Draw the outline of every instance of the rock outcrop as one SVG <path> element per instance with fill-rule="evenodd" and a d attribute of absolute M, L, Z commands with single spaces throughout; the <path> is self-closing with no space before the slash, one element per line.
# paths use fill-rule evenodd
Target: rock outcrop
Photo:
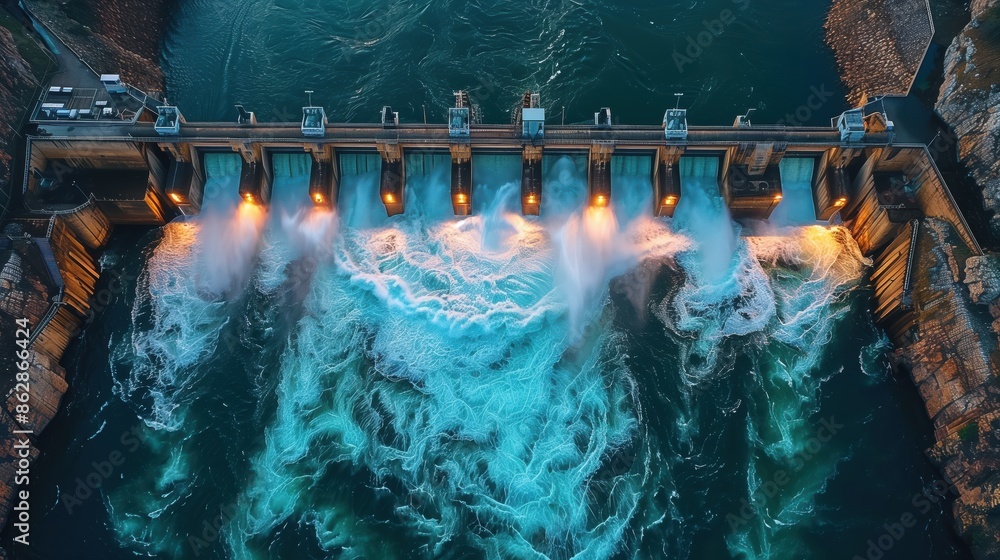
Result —
<path fill-rule="evenodd" d="M 934 427 L 936 444 L 927 452 L 957 492 L 954 511 L 958 533 L 968 542 L 977 558 L 1000 559 L 1000 366 L 1000 256 L 978 255 L 948 222 L 928 217 L 923 220 L 915 247 L 911 311 L 896 337 L 897 355 L 913 377 Z M 945 56 L 943 82 L 936 108 L 941 117 L 954 129 L 959 159 L 983 191 L 987 210 L 1000 211 L 1000 0 L 970 0 L 971 23 L 954 39 Z M 907 91 L 932 37 L 926 2 L 914 0 L 834 0 L 826 23 L 827 41 L 833 50 L 853 103 L 867 95 Z M 993 231 L 1000 235 L 1000 216 L 991 221 Z"/>
<path fill-rule="evenodd" d="M 958 495 L 953 508 L 958 531 L 969 544 L 977 558 L 1000 558 L 1000 517 L 995 514 L 1000 504 L 1000 388 L 997 374 L 1000 357 L 996 333 L 991 329 L 989 316 L 981 306 L 973 304 L 965 285 L 976 286 L 980 299 L 999 287 L 995 275 L 995 261 L 990 257 L 969 257 L 968 250 L 950 225 L 942 221 L 926 218 L 918 240 L 914 278 L 913 303 L 916 335 L 896 352 L 908 367 L 934 426 L 936 443 L 928 452 Z M 971 263 L 963 270 L 960 263 Z"/>
<path fill-rule="evenodd" d="M 936 107 L 938 114 L 954 129 L 959 160 L 982 190 L 987 211 L 994 212 L 989 225 L 995 234 L 1000 234 L 1000 169 L 1000 0 L 971 0 L 970 6 L 971 21 L 954 40 L 945 54 L 944 77 Z M 937 442 L 930 455 L 954 483 L 959 493 L 954 509 L 958 530 L 970 544 L 978 558 L 1000 558 L 1000 383 L 995 362 L 989 377 L 982 386 L 962 395 L 956 402 L 964 401 L 970 405 L 963 417 L 946 430 L 939 430 Z M 971 312 L 980 317 L 979 324 L 986 325 L 992 317 L 991 331 L 980 328 L 982 340 L 990 339 L 995 346 L 1000 331 L 1000 255 L 967 258 L 963 280 L 968 289 Z"/>
<path fill-rule="evenodd" d="M 6 335 L 0 341 L 0 371 L 5 372 L 0 378 L 0 391 L 12 397 L 15 386 L 17 339 L 14 335 L 18 328 L 17 321 L 24 320 L 32 327 L 41 324 L 51 305 L 50 299 L 58 293 L 58 289 L 49 277 L 38 244 L 26 239 L 17 239 L 0 252 L 0 327 Z M 14 444 L 23 436 L 15 431 L 30 429 L 15 419 L 16 402 L 0 407 L 0 519 L 6 519 L 13 505 L 16 487 L 14 483 L 19 460 Z M 45 387 L 32 384 L 29 403 L 33 413 L 36 409 L 42 415 L 32 414 L 32 425 L 43 427 L 48 421 L 52 403 L 58 406 L 65 389 L 65 370 L 43 354 L 32 352 L 42 357 L 41 361 L 32 359 L 30 373 L 48 381 L 54 376 L 62 389 L 52 394 L 49 382 Z M 38 449 L 32 444 L 33 458 L 38 455 Z M 32 381 L 39 378 L 29 377 Z"/>
<path fill-rule="evenodd" d="M 26 109 L 23 102 L 26 94 L 30 94 L 39 85 L 28 63 L 18 50 L 13 34 L 6 28 L 0 26 L 0 188 L 6 189 L 9 183 L 12 159 L 11 155 L 14 137 L 12 131 L 17 129 Z"/>
<path fill-rule="evenodd" d="M 825 23 L 826 41 L 833 51 L 851 103 L 856 104 L 866 95 L 894 93 L 907 93 L 920 66 L 927 48 L 933 38 L 934 28 L 926 0 L 834 0 Z"/>
<path fill-rule="evenodd" d="M 1000 0 L 973 0 L 970 6 L 972 20 L 950 45 L 945 56 L 944 78 L 936 108 L 938 113 L 954 130 L 958 138 L 958 158 L 982 190 L 987 209 L 995 213 L 1000 211 L 1000 101 Z M 1000 216 L 994 215 L 991 221 L 991 228 L 996 235 L 1000 235 Z"/>
<path fill-rule="evenodd" d="M 1000 411 L 993 410 L 976 417 L 954 433 L 940 440 L 930 452 L 930 457 L 940 466 L 959 494 L 953 510 L 958 530 L 970 544 L 976 557 L 984 559 L 994 559 L 1000 557 L 1000 520 L 996 517 L 1000 504 Z M 998 397 L 994 393 L 993 403 Z"/>
<path fill-rule="evenodd" d="M 966 263 L 966 275 L 965 282 L 969 288 L 971 298 L 974 303 L 983 303 L 988 304 L 1000 298 L 1000 255 L 991 254 L 982 256 L 970 257 Z"/>
<path fill-rule="evenodd" d="M 110 236 L 110 221 L 88 202 L 72 213 L 38 219 L 24 218 L 6 227 L 0 243 L 0 333 L 0 373 L 0 390 L 6 397 L 0 412 L 0 528 L 5 524 L 14 502 L 17 469 L 40 454 L 34 440 L 55 416 L 68 386 L 65 369 L 59 363 L 72 338 L 80 331 L 99 277 L 99 267 L 94 257 Z M 163 90 L 163 74 L 159 67 L 159 46 L 173 0 L 85 0 L 63 3 L 52 0 L 30 1 L 30 9 L 97 72 L 120 73 L 130 84 L 151 91 Z M 7 189 L 11 185 L 2 183 L 10 171 L 10 138 L 33 101 L 31 95 L 39 85 L 37 62 L 48 57 L 19 26 L 13 33 L 0 25 L 0 145 L 0 188 Z M 18 322 L 27 322 L 31 332 L 29 351 L 30 406 L 27 412 L 18 408 L 15 373 L 20 362 L 15 362 Z M 15 445 L 26 436 L 31 441 L 28 458 Z M 29 236 L 22 235 L 26 223 L 31 231 Z M 36 49 L 28 55 L 23 49 Z M 0 548 L 0 558 L 7 557 Z"/>
<path fill-rule="evenodd" d="M 148 92 L 164 92 L 164 78 L 160 63 L 160 44 L 175 0 L 85 0 L 65 3 L 52 0 L 26 0 L 25 5 L 44 23 L 48 26 L 98 73 L 121 74 L 126 82 Z"/>
<path fill-rule="evenodd" d="M 6 397 L 0 409 L 0 527 L 5 523 L 14 505 L 15 491 L 20 492 L 16 474 L 26 460 L 29 464 L 40 454 L 36 439 L 56 415 L 68 386 L 66 370 L 58 363 L 71 340 L 83 325 L 99 276 L 99 265 L 88 249 L 98 250 L 110 236 L 110 227 L 89 248 L 81 241 L 74 217 L 92 217 L 97 211 L 86 205 L 73 214 L 55 217 L 50 220 L 27 220 L 32 237 L 27 237 L 21 221 L 5 226 L 3 242 L 0 246 L 0 332 L 11 335 L 0 338 L 0 390 Z M 28 381 L 30 385 L 28 403 L 19 400 L 15 373 L 21 371 L 20 360 L 15 361 L 16 351 L 23 349 L 16 341 L 28 340 Z M 24 457 L 15 445 L 26 438 L 29 443 L 29 457 Z M 28 325 L 29 337 L 14 335 L 24 322 Z"/>

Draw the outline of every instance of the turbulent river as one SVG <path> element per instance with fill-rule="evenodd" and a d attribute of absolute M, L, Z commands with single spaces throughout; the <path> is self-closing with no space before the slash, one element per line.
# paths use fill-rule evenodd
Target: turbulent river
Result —
<path fill-rule="evenodd" d="M 890 343 L 872 322 L 866 260 L 845 230 L 811 221 L 812 160 L 787 156 L 781 166 L 786 194 L 769 224 L 735 224 L 717 191 L 718 159 L 686 156 L 681 160 L 682 196 L 674 219 L 653 219 L 649 156 L 614 156 L 610 208 L 586 207 L 586 157 L 546 154 L 541 217 L 520 216 L 518 156 L 475 154 L 472 217 L 455 218 L 449 201 L 450 159 L 445 152 L 407 155 L 406 214 L 387 219 L 378 194 L 379 157 L 364 153 L 340 155 L 341 189 L 336 211 L 314 209 L 308 198 L 309 155 L 276 154 L 273 201 L 267 210 L 239 202 L 239 155 L 208 154 L 206 196 L 201 215 L 150 231 L 120 228 L 101 262 L 105 271 L 97 317 L 67 357 L 73 381 L 62 411 L 40 441 L 33 554 L 14 558 L 269 558 L 836 559 L 867 558 L 871 541 L 892 539 L 886 558 L 929 559 L 966 558 L 952 533 L 945 493 L 922 451 L 931 444 L 930 427 L 910 380 L 889 370 Z M 312 90 L 334 120 L 372 121 L 382 104 L 392 104 L 406 120 L 441 119 L 453 88 L 472 88 L 488 121 L 501 122 L 524 88 L 539 87 L 551 115 L 576 123 L 606 104 L 622 122 L 655 123 L 680 91 L 693 123 L 726 124 L 751 106 L 772 123 L 819 91 L 832 94 L 807 121 L 821 124 L 844 108 L 832 58 L 821 42 L 826 3 L 707 0 L 660 4 L 589 1 L 373 3 L 193 0 L 182 2 L 164 46 L 169 95 L 190 118 L 228 120 L 239 101 L 263 119 L 298 118 L 304 90 Z M 730 22 L 689 63 L 674 57 L 720 18 Z M 895 531 L 906 513 L 917 526 Z"/>

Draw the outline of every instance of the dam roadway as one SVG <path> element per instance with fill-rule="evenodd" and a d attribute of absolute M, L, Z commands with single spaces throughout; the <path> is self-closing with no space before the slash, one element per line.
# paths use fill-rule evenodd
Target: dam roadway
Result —
<path fill-rule="evenodd" d="M 239 195 L 248 203 L 268 204 L 274 175 L 271 158 L 274 153 L 308 153 L 313 159 L 309 195 L 316 205 L 336 206 L 341 172 L 338 153 L 375 152 L 381 156 L 380 197 L 389 216 L 404 212 L 406 172 L 404 154 L 436 152 L 451 154 L 452 202 L 456 216 L 471 214 L 473 196 L 472 161 L 475 153 L 511 153 L 522 158 L 521 210 L 524 215 L 539 215 L 542 207 L 542 160 L 544 153 L 576 153 L 587 157 L 588 196 L 592 205 L 609 205 L 612 197 L 611 161 L 617 154 L 647 156 L 654 197 L 653 214 L 671 217 L 681 197 L 680 158 L 686 156 L 716 158 L 720 191 L 735 218 L 766 219 L 783 196 L 779 164 L 786 154 L 812 160 L 813 201 L 817 219 L 826 220 L 850 203 L 849 183 L 868 157 L 865 150 L 881 150 L 892 145 L 892 126 L 882 114 L 866 115 L 859 109 L 848 111 L 831 127 L 754 126 L 742 116 L 731 126 L 688 126 L 686 109 L 667 109 L 661 125 L 614 125 L 609 107 L 596 112 L 593 125 L 548 125 L 537 94 L 526 93 L 510 124 L 478 124 L 465 92 L 458 92 L 445 124 L 402 124 L 390 107 L 384 107 L 380 124 L 331 124 L 323 107 L 306 106 L 300 123 L 260 123 L 240 105 L 237 122 L 187 123 L 176 106 L 157 106 L 155 119 L 138 117 L 153 113 L 145 104 L 132 121 L 81 115 L 65 108 L 38 113 L 37 132 L 29 137 L 23 194 L 47 190 L 69 176 L 76 187 L 87 182 L 83 176 L 98 171 L 121 170 L 148 171 L 154 199 L 135 191 L 130 197 L 145 200 L 154 221 L 161 221 L 172 210 L 191 215 L 200 212 L 206 175 L 204 154 L 234 151 L 243 157 Z M 123 198 L 122 189 L 117 187 L 108 198 Z"/>
<path fill-rule="evenodd" d="M 324 137 L 304 138 L 296 123 L 263 123 L 251 125 L 235 125 L 231 123 L 192 123 L 183 125 L 177 135 L 161 136 L 156 132 L 152 123 L 118 124 L 96 126 L 60 121 L 40 126 L 40 137 L 53 139 L 110 141 L 121 140 L 161 143 L 225 144 L 234 141 L 298 145 L 306 143 L 348 148 L 373 148 L 376 141 L 396 142 L 405 147 L 422 147 L 448 149 L 455 141 L 446 125 L 402 124 L 389 129 L 377 124 L 327 124 Z M 666 144 L 663 126 L 633 125 L 599 129 L 586 125 L 546 126 L 543 140 L 526 140 L 519 135 L 513 125 L 471 125 L 471 135 L 466 140 L 473 148 L 492 149 L 510 149 L 523 144 L 544 146 L 549 149 L 587 149 L 595 142 L 613 142 L 617 149 L 651 149 Z M 775 142 L 806 146 L 825 147 L 841 144 L 840 132 L 834 127 L 809 127 L 756 126 L 748 128 L 712 126 L 698 127 L 689 127 L 687 140 L 675 144 L 691 146 L 727 146 L 737 143 Z M 886 145 L 891 140 L 886 132 L 865 138 L 864 145 Z"/>

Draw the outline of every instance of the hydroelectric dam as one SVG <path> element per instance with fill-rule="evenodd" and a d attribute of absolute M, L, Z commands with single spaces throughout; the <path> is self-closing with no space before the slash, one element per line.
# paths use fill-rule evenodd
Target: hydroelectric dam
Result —
<path fill-rule="evenodd" d="M 33 120 L 38 129 L 27 137 L 22 196 L 27 206 L 54 219 L 61 217 L 86 247 L 99 248 L 115 224 L 162 225 L 177 216 L 198 214 L 206 194 L 206 157 L 238 153 L 239 195 L 246 204 L 266 206 L 271 201 L 275 156 L 297 154 L 311 162 L 308 195 L 314 205 L 335 209 L 345 162 L 379 173 L 378 195 L 389 217 L 406 211 L 407 160 L 422 156 L 451 157 L 450 200 L 454 215 L 465 216 L 475 212 L 476 158 L 496 155 L 520 158 L 520 211 L 525 215 L 544 215 L 543 156 L 568 156 L 586 166 L 587 200 L 591 206 L 609 206 L 620 193 L 615 185 L 613 167 L 628 164 L 634 174 L 647 175 L 653 192 L 651 214 L 669 218 L 682 200 L 684 175 L 697 174 L 702 183 L 714 184 L 734 220 L 767 220 L 782 201 L 795 196 L 797 212 L 809 223 L 838 221 L 848 227 L 863 253 L 875 259 L 876 317 L 896 336 L 908 328 L 914 239 L 923 216 L 949 221 L 972 254 L 983 253 L 924 144 L 896 144 L 893 123 L 885 113 L 852 108 L 831 121 L 830 127 L 761 126 L 740 115 L 731 126 L 689 126 L 685 108 L 668 108 L 658 125 L 627 125 L 614 122 L 611 108 L 600 108 L 590 124 L 551 125 L 538 93 L 526 92 L 514 108 L 510 124 L 483 124 L 467 92 L 457 92 L 446 123 L 403 124 L 390 106 L 383 107 L 380 123 L 331 123 L 323 106 L 303 106 L 301 122 L 263 123 L 241 105 L 235 122 L 187 123 L 178 107 L 163 104 L 120 86 L 115 75 L 100 77 L 110 96 L 139 104 L 130 120 L 84 115 L 66 109 L 65 88 L 54 87 L 40 101 Z"/>
<path fill-rule="evenodd" d="M 479 154 L 505 154 L 521 156 L 521 212 L 538 216 L 543 205 L 542 154 L 586 156 L 590 204 L 609 205 L 612 197 L 611 162 L 619 156 L 639 156 L 647 166 L 655 193 L 653 214 L 670 217 L 681 198 L 680 160 L 684 157 L 715 158 L 719 188 L 734 218 L 767 219 L 784 195 L 779 167 L 783 158 L 807 158 L 813 169 L 811 183 L 815 219 L 828 220 L 840 209 L 853 216 L 865 200 L 865 186 L 876 175 L 911 171 L 922 162 L 912 147 L 893 146 L 891 124 L 879 114 L 865 116 L 861 110 L 848 111 L 830 128 L 759 126 L 740 116 L 733 127 L 689 127 L 685 109 L 668 109 L 660 126 L 613 124 L 610 107 L 596 112 L 593 125 L 549 125 L 538 94 L 526 93 L 509 125 L 480 124 L 466 93 L 458 93 L 447 124 L 402 124 L 390 106 L 383 109 L 381 124 L 331 124 L 323 107 L 304 107 L 301 123 L 261 123 L 242 107 L 235 123 L 187 123 L 176 106 L 156 107 L 156 122 L 118 122 L 57 119 L 39 123 L 44 135 L 32 136 L 24 182 L 25 194 L 36 190 L 40 182 L 54 183 L 60 176 L 121 171 L 149 172 L 147 184 L 139 179 L 134 197 L 148 202 L 147 207 L 111 212 L 127 222 L 161 223 L 173 209 L 190 215 L 200 210 L 205 180 L 204 155 L 214 153 L 237 153 L 243 158 L 239 194 L 248 202 L 267 205 L 271 196 L 275 153 L 309 154 L 312 158 L 310 194 L 316 204 L 336 206 L 342 155 L 362 153 L 379 154 L 381 161 L 380 197 L 389 216 L 404 212 L 407 155 L 451 154 L 451 197 L 455 215 L 469 215 L 475 199 L 473 162 Z"/>
<path fill-rule="evenodd" d="M 0 190 L 0 311 L 31 357 L 18 366 L 12 336 L 4 338 L 9 375 L 0 463 L 30 467 L 30 484 L 8 468 L 0 501 L 8 553 L 44 558 L 467 558 L 876 558 L 963 560 L 990 534 L 990 461 L 996 454 L 997 309 L 988 217 L 951 156 L 967 144 L 932 117 L 935 86 L 963 72 L 950 66 L 951 17 L 918 2 L 752 3 L 734 0 L 665 4 L 597 2 L 536 6 L 496 3 L 415 4 L 183 2 L 23 2 L 31 39 L 43 40 L 57 67 L 22 89 Z M 705 32 L 713 43 L 682 69 L 673 57 Z M 30 407 L 18 402 L 22 377 L 30 380 Z M 31 523 L 31 548 L 10 541 Z M 963 102 L 946 122 L 978 114 Z M 718 15 L 724 34 L 707 30 Z M 28 431 L 31 458 L 20 453 Z"/>

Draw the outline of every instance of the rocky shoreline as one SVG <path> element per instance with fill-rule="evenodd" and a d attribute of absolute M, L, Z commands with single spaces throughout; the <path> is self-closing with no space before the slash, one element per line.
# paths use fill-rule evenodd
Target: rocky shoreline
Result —
<path fill-rule="evenodd" d="M 987 210 L 994 212 L 990 225 L 995 235 L 1000 233 L 1000 189 L 1000 75 L 1000 0 L 974 0 L 970 6 L 972 20 L 953 42 L 945 55 L 944 82 L 941 87 L 936 107 L 938 113 L 954 130 L 958 138 L 958 158 L 982 190 Z"/>
<path fill-rule="evenodd" d="M 1000 382 L 997 378 L 1000 367 L 1000 258 L 996 255 L 972 255 L 947 222 L 924 218 L 915 247 L 912 326 L 896 338 L 898 363 L 908 370 L 923 399 L 935 429 L 935 445 L 926 452 L 958 494 L 953 510 L 957 530 L 978 558 L 1000 558 Z M 1000 33 L 1000 0 L 971 0 L 970 5 L 971 23 L 955 38 L 945 54 L 942 85 L 936 107 L 939 116 L 956 131 L 958 159 L 983 191 L 987 210 L 1000 211 Z M 827 42 L 834 51 L 852 102 L 880 93 L 905 93 L 920 64 L 911 59 L 920 49 L 917 41 L 931 42 L 923 33 L 906 29 L 907 13 L 922 26 L 918 3 L 913 0 L 834 0 L 827 22 Z M 1000 217 L 991 220 L 992 231 L 1000 234 Z"/>
<path fill-rule="evenodd" d="M 64 3 L 53 0 L 25 0 L 26 7 L 43 23 L 49 27 L 91 67 L 98 73 L 120 74 L 127 83 L 147 92 L 163 92 L 165 88 L 163 72 L 160 65 L 162 37 L 166 30 L 170 12 L 176 0 L 88 0 L 80 2 Z"/>
<path fill-rule="evenodd" d="M 44 219 L 13 222 L 4 227 L 0 243 L 0 326 L 6 333 L 13 333 L 26 322 L 29 331 L 28 402 L 18 399 L 20 391 L 13 373 L 20 370 L 14 359 L 19 348 L 13 336 L 0 339 L 0 371 L 10 372 L 0 382 L 6 405 L 0 409 L 0 523 L 30 520 L 31 509 L 18 511 L 15 519 L 11 513 L 27 492 L 30 499 L 30 466 L 41 452 L 36 440 L 58 412 L 63 397 L 69 386 L 66 370 L 60 364 L 61 358 L 72 340 L 83 327 L 100 274 L 97 261 L 92 254 L 101 249 L 110 234 L 110 225 L 89 202 L 72 212 Z M 28 441 L 29 456 L 20 455 L 18 446 L 21 441 Z M 94 224 L 103 224 L 99 239 L 90 235 Z M 86 246 L 80 239 L 92 239 L 96 242 Z M 0 559 L 6 556 L 0 548 Z"/>
<path fill-rule="evenodd" d="M 934 418 L 938 442 L 929 453 L 961 494 L 954 507 L 957 528 L 980 558 L 1000 558 L 1000 397 L 998 374 L 997 338 L 1000 333 L 1000 260 L 996 254 L 965 259 L 952 264 L 951 276 L 963 279 L 966 290 L 962 292 L 962 304 L 973 321 L 969 328 L 983 341 L 992 344 L 993 352 L 982 379 L 967 379 L 966 391 L 955 395 L 953 401 L 963 413 L 948 425 Z M 1000 0 L 971 0 L 970 5 L 971 21 L 953 41 L 945 54 L 944 77 L 936 107 L 937 112 L 954 131 L 958 139 L 957 154 L 960 162 L 982 190 L 987 211 L 1000 211 L 1000 14 Z M 952 348 L 954 360 L 964 366 L 969 348 Z M 952 378 L 961 372 L 936 371 L 936 378 Z M 990 225 L 994 233 L 1000 233 L 1000 219 L 993 215 Z M 929 361 L 925 355 L 918 366 Z M 902 352 L 914 354 L 912 347 Z"/>
<path fill-rule="evenodd" d="M 1000 503 L 1000 388 L 996 378 L 999 360 L 997 338 L 988 319 L 970 296 L 970 285 L 978 281 L 981 293 L 1000 290 L 1000 276 L 976 279 L 974 263 L 985 257 L 970 257 L 947 223 L 925 218 L 918 244 L 914 292 L 915 337 L 901 342 L 897 355 L 908 370 L 925 403 L 925 407 L 935 429 L 936 444 L 926 452 L 958 494 L 953 509 L 957 530 L 969 544 L 977 558 L 997 558 L 1000 553 L 1000 521 L 993 512 Z"/>
<path fill-rule="evenodd" d="M 26 102 L 39 86 L 41 69 L 33 69 L 27 58 L 26 50 L 31 46 L 23 41 L 29 40 L 28 34 L 17 28 L 14 18 L 9 18 L 15 31 L 0 26 L 0 103 L 0 190 L 5 190 L 9 184 L 13 163 L 12 153 L 16 145 L 14 133 L 27 110 Z M 40 48 L 35 45 L 36 51 L 41 52 Z M 4 202 L 4 197 L 0 197 L 0 203 Z"/>

